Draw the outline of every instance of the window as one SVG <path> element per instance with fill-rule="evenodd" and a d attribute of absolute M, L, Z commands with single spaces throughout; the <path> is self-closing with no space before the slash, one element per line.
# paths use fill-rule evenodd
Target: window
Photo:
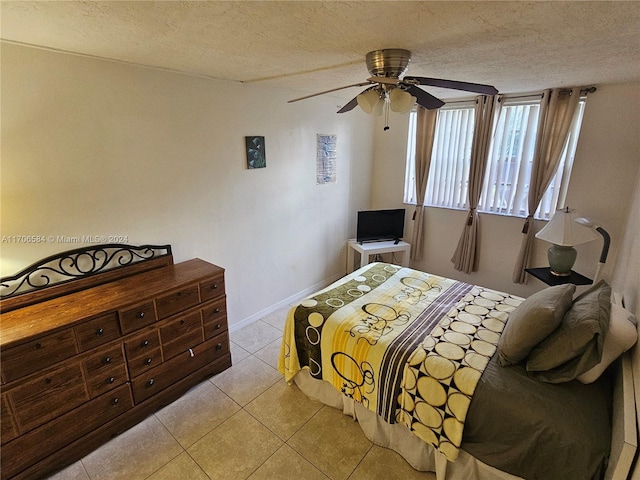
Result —
<path fill-rule="evenodd" d="M 526 217 L 530 177 L 537 132 L 540 98 L 511 99 L 503 97 L 501 110 L 497 120 L 490 149 L 478 211 L 481 212 Z M 460 209 L 468 209 L 467 200 L 468 176 L 474 125 L 474 107 L 472 102 L 448 108 L 443 107 L 438 113 L 429 177 L 424 205 Z M 550 219 L 559 204 L 563 206 L 570 175 L 584 109 L 584 97 L 580 102 L 557 170 L 534 216 L 540 219 Z M 414 171 L 416 113 L 411 111 L 407 160 L 407 170 L 405 186 L 405 203 L 416 203 Z"/>
<path fill-rule="evenodd" d="M 468 178 L 474 127 L 474 102 L 469 102 L 462 105 L 458 105 L 454 108 L 445 106 L 439 110 L 434 135 L 434 142 L 428 182 L 424 205 L 447 207 L 457 209 L 464 209 L 467 201 Z M 414 110 L 410 113 L 409 136 L 409 142 L 407 152 L 407 172 L 405 186 L 405 203 L 416 203 L 414 162 L 417 114 Z"/>

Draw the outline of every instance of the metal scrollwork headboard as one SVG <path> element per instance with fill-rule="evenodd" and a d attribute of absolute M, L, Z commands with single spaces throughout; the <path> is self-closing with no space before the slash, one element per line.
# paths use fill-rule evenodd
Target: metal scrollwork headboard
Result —
<path fill-rule="evenodd" d="M 152 245 L 132 246 L 124 244 L 102 244 L 62 252 L 43 259 L 26 268 L 14 275 L 0 278 L 0 299 L 6 299 L 80 279 L 107 272 L 152 259 L 172 256 L 171 245 Z"/>

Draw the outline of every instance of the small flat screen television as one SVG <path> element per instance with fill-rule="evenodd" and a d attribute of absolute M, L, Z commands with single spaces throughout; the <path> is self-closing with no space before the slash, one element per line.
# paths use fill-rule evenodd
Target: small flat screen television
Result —
<path fill-rule="evenodd" d="M 391 209 L 385 210 L 359 211 L 357 219 L 357 231 L 356 240 L 358 243 L 389 240 L 399 240 L 403 238 L 405 213 L 405 209 Z"/>

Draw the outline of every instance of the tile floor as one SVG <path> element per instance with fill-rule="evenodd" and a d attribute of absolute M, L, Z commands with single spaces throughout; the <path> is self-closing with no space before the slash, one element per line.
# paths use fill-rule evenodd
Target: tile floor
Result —
<path fill-rule="evenodd" d="M 435 479 L 434 474 L 415 471 L 397 453 L 374 445 L 363 435 L 357 423 L 337 410 L 309 399 L 294 386 L 288 386 L 276 368 L 282 330 L 288 309 L 283 309 L 231 334 L 232 367 L 195 387 L 178 400 L 54 476 L 49 480 L 144 480 L 234 480 L 317 479 L 352 480 Z"/>

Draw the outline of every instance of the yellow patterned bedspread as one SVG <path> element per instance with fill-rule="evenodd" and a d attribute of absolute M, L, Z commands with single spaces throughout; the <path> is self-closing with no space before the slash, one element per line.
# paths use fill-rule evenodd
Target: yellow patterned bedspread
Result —
<path fill-rule="evenodd" d="M 508 314 L 522 299 L 465 283 L 386 263 L 374 263 L 360 269 L 305 300 L 290 311 L 285 326 L 278 368 L 289 382 L 301 368 L 308 368 L 312 376 L 329 382 L 340 391 L 384 418 L 388 423 L 403 423 L 423 440 L 435 446 L 450 460 L 457 458 L 468 406 L 482 372 L 494 352 Z"/>

